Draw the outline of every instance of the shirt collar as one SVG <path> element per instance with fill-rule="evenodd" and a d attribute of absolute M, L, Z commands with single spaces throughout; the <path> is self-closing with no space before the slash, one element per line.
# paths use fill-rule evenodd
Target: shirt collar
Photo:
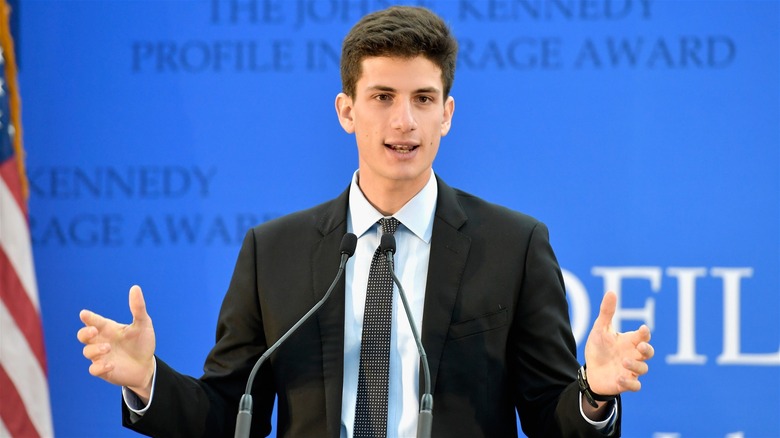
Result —
<path fill-rule="evenodd" d="M 422 190 L 404 205 L 393 217 L 399 220 L 404 227 L 408 229 L 427 244 L 429 244 L 432 234 L 433 221 L 438 192 L 435 175 L 432 171 L 430 178 Z M 371 205 L 362 192 L 358 184 L 358 170 L 353 175 L 349 196 L 349 217 L 352 232 L 360 237 L 374 226 L 384 216 Z"/>

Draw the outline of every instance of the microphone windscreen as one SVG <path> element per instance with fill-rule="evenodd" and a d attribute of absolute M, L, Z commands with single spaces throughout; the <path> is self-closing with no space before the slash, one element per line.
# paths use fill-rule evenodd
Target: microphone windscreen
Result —
<path fill-rule="evenodd" d="M 355 251 L 357 242 L 357 238 L 355 234 L 351 233 L 348 233 L 343 236 L 340 247 L 340 253 L 348 255 L 348 257 L 352 257 Z"/>
<path fill-rule="evenodd" d="M 387 253 L 389 250 L 393 255 L 396 250 L 396 241 L 393 235 L 388 233 L 386 233 L 381 236 L 380 244 L 380 248 L 382 253 Z"/>

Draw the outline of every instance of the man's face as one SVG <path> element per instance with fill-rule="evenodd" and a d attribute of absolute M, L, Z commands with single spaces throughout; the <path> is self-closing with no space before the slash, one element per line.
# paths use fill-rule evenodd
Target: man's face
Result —
<path fill-rule="evenodd" d="M 355 133 L 358 148 L 360 185 L 363 190 L 395 190 L 410 189 L 419 191 L 429 179 L 433 161 L 437 153 L 441 137 L 448 133 L 454 109 L 454 101 L 451 96 L 444 100 L 441 71 L 436 65 L 424 57 L 420 56 L 413 58 L 373 57 L 362 60 L 362 74 L 357 82 L 355 96 L 349 97 L 342 93 L 336 98 L 336 107 L 342 127 L 349 133 Z"/>

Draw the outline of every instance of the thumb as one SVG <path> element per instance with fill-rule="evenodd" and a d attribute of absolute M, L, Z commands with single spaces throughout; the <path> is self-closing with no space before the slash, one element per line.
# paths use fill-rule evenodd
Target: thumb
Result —
<path fill-rule="evenodd" d="M 617 299 L 617 295 L 611 291 L 607 291 L 602 300 L 598 317 L 594 325 L 603 328 L 611 327 L 613 317 L 616 311 Z"/>
<path fill-rule="evenodd" d="M 129 305 L 131 313 L 133 317 L 133 323 L 137 323 L 146 324 L 152 322 L 146 310 L 145 302 L 141 288 L 137 285 L 135 285 L 130 288 L 129 295 Z"/>

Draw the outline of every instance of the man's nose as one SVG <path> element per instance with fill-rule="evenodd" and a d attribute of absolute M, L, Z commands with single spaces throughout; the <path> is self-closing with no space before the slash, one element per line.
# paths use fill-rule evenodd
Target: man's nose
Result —
<path fill-rule="evenodd" d="M 391 126 L 395 129 L 401 130 L 402 132 L 406 132 L 414 130 L 418 127 L 414 115 L 412 103 L 407 101 L 398 101 L 393 109 Z"/>

